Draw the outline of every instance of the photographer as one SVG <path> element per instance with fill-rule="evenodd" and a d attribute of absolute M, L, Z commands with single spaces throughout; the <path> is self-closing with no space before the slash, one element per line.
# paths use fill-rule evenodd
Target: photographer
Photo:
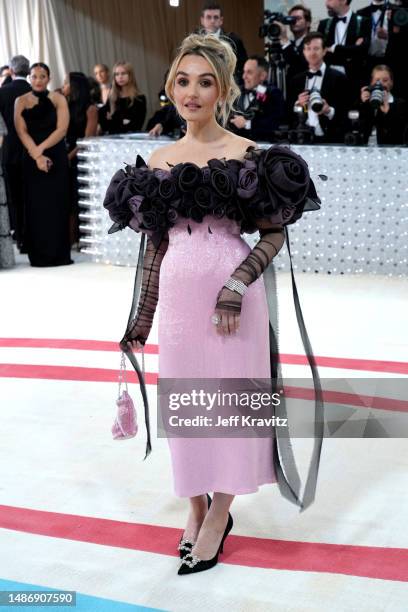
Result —
<path fill-rule="evenodd" d="M 262 56 L 253 55 L 245 62 L 243 74 L 244 85 L 241 94 L 236 103 L 227 128 L 237 134 L 256 141 L 275 142 L 274 130 L 278 129 L 279 124 L 283 117 L 284 109 L 284 103 L 281 91 L 277 87 L 265 85 L 268 74 L 268 64 Z"/>
<path fill-rule="evenodd" d="M 376 128 L 377 144 L 384 145 L 401 145 L 407 143 L 407 106 L 405 101 L 399 98 L 394 98 L 392 93 L 393 83 L 393 76 L 389 67 L 385 65 L 377 65 L 372 71 L 370 87 L 362 87 L 360 97 L 360 122 L 361 130 L 363 134 L 364 142 L 367 143 L 374 127 Z"/>
<path fill-rule="evenodd" d="M 288 81 L 297 74 L 306 70 L 308 66 L 303 54 L 304 37 L 310 32 L 312 19 L 311 10 L 301 5 L 294 5 L 287 14 L 297 20 L 289 26 L 294 38 L 291 42 L 288 37 L 287 27 L 279 22 L 273 22 L 279 25 L 281 32 L 280 39 L 283 57 L 287 66 L 287 70 L 286 74 Z"/>
<path fill-rule="evenodd" d="M 308 65 L 308 70 L 294 77 L 290 84 L 289 105 L 289 111 L 292 112 L 295 106 L 303 107 L 303 111 L 307 116 L 305 124 L 314 130 L 313 142 L 339 143 L 343 142 L 346 122 L 347 98 L 348 83 L 346 77 L 340 72 L 325 65 L 324 58 L 327 51 L 323 35 L 318 32 L 311 32 L 304 38 L 304 48 L 303 52 Z"/>
<path fill-rule="evenodd" d="M 362 76 L 371 40 L 371 23 L 367 18 L 356 14 L 350 9 L 351 0 L 326 0 L 326 7 L 330 18 L 319 21 L 318 30 L 325 36 L 327 47 L 326 64 L 342 72 L 348 77 L 353 97 L 357 96 L 362 82 Z"/>

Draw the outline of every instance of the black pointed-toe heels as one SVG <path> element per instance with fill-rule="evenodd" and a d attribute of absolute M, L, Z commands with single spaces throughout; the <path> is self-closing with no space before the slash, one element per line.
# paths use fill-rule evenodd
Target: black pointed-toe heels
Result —
<path fill-rule="evenodd" d="M 182 559 L 189 553 L 190 553 L 192 548 L 195 543 L 188 539 L 182 537 L 179 542 L 178 547 L 180 558 Z M 207 492 L 208 509 L 209 509 L 211 505 L 212 499 L 208 493 Z"/>
<path fill-rule="evenodd" d="M 184 558 L 182 558 L 178 571 L 178 575 L 182 575 L 194 573 L 207 570 L 215 566 L 218 562 L 219 554 L 223 552 L 223 544 L 233 525 L 233 519 L 230 513 L 228 515 L 228 521 L 219 547 L 214 557 L 208 560 L 201 560 L 198 556 L 193 554 L 191 551 L 185 554 Z"/>

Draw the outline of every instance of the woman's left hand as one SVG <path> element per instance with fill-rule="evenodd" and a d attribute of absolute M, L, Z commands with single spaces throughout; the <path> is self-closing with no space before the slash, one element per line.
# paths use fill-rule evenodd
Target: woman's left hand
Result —
<path fill-rule="evenodd" d="M 227 288 L 228 287 L 223 287 L 217 296 L 217 301 L 214 314 L 220 316 L 220 322 L 214 326 L 219 336 L 220 335 L 230 335 L 235 333 L 239 330 L 241 306 L 242 302 L 242 296 L 238 293 Z"/>

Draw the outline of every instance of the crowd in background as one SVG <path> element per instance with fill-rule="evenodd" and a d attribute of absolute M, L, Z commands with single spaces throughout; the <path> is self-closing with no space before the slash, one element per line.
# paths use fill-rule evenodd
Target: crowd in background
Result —
<path fill-rule="evenodd" d="M 319 22 L 316 31 L 311 31 L 312 11 L 300 4 L 292 7 L 286 16 L 267 13 L 264 26 L 267 44 L 266 55 L 248 54 L 240 37 L 236 33 L 224 31 L 222 7 L 218 3 L 207 2 L 202 9 L 199 29 L 225 38 L 232 45 L 237 57 L 235 78 L 242 91 L 225 127 L 236 133 L 259 142 L 327 143 L 405 145 L 408 141 L 407 118 L 407 73 L 404 63 L 407 47 L 408 14 L 405 8 L 376 0 L 356 13 L 352 11 L 351 0 L 325 0 L 328 18 Z M 79 72 L 69 72 L 59 90 L 49 91 L 50 72 L 48 66 L 39 62 L 30 65 L 27 58 L 18 54 L 0 69 L 0 147 L 2 155 L 2 170 L 0 174 L 0 267 L 8 267 L 14 264 L 12 238 L 34 267 L 72 264 L 70 252 L 79 239 L 78 170 L 78 138 L 145 131 L 152 136 L 167 135 L 179 138 L 186 132 L 184 122 L 161 89 L 158 110 L 146 121 L 146 98 L 138 87 L 134 68 L 128 61 L 118 61 L 111 70 L 103 62 L 94 66 L 92 76 Z M 5 217 L 8 209 L 10 228 Z"/>

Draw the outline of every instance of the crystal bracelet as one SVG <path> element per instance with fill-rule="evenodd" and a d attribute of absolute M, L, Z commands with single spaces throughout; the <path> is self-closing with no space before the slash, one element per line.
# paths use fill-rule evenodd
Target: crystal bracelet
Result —
<path fill-rule="evenodd" d="M 238 293 L 242 296 L 244 295 L 247 289 L 247 285 L 241 281 L 230 277 L 224 285 L 226 287 L 233 291 L 234 291 Z"/>

